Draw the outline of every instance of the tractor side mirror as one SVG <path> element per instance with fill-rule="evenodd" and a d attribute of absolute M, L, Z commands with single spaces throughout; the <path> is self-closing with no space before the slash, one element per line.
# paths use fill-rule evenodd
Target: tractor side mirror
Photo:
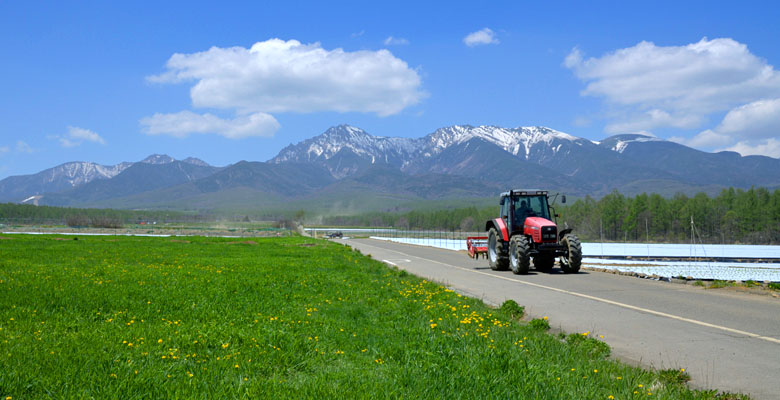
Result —
<path fill-rule="evenodd" d="M 564 195 L 562 195 L 561 202 L 563 204 L 567 203 L 566 202 L 566 196 Z"/>

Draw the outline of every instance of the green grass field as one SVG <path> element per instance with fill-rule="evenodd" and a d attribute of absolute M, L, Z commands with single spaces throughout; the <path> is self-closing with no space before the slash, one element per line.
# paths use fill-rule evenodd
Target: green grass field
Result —
<path fill-rule="evenodd" d="M 4 235 L 0 242 L 0 399 L 63 398 L 136 399 L 181 398 L 479 398 L 572 399 L 717 398 L 714 392 L 690 391 L 681 383 L 685 374 L 678 371 L 646 371 L 605 359 L 609 348 L 579 332 L 565 339 L 545 333 L 543 323 L 529 324 L 514 321 L 508 312 L 489 308 L 477 300 L 461 296 L 441 286 L 388 267 L 338 244 L 298 237 L 261 239 L 96 237 Z"/>

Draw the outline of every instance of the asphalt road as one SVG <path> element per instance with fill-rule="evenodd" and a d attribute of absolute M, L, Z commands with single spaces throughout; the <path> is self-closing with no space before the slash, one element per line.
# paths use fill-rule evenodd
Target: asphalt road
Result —
<path fill-rule="evenodd" d="M 527 275 L 515 275 L 508 271 L 491 271 L 485 259 L 473 260 L 460 252 L 368 239 L 348 239 L 345 243 L 376 259 L 395 265 L 416 275 L 438 282 L 490 304 L 498 305 L 510 298 L 523 305 L 529 318 L 548 317 L 552 327 L 567 332 L 589 332 L 593 335 L 603 335 L 603 340 L 611 346 L 613 356 L 628 363 L 661 369 L 684 368 L 692 376 L 691 386 L 748 394 L 757 399 L 780 399 L 780 300 L 773 297 L 721 291 L 597 272 L 582 271 L 575 275 L 562 274 L 557 266 L 551 273 L 538 273 L 533 270 Z"/>

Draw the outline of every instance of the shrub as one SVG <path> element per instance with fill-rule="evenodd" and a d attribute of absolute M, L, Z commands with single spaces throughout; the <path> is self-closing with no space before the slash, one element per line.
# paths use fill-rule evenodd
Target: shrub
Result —
<path fill-rule="evenodd" d="M 722 288 L 734 286 L 736 285 L 732 282 L 721 280 L 714 280 L 710 286 L 708 287 L 714 289 L 718 288 Z"/>
<path fill-rule="evenodd" d="M 67 226 L 72 227 L 87 227 L 90 223 L 90 219 L 86 215 L 80 214 L 72 215 L 66 217 L 65 221 Z"/>
<path fill-rule="evenodd" d="M 681 385 L 691 380 L 690 375 L 682 368 L 680 369 L 668 369 L 659 371 L 659 377 L 660 381 L 666 384 L 677 385 Z"/>
<path fill-rule="evenodd" d="M 529 324 L 534 329 L 546 331 L 550 329 L 550 326 L 546 316 L 545 318 L 539 318 L 531 320 Z"/>
<path fill-rule="evenodd" d="M 513 318 L 520 319 L 524 314 L 524 307 L 519 305 L 513 300 L 509 299 L 504 302 L 503 303 L 500 308 L 502 311 L 508 314 Z"/>
<path fill-rule="evenodd" d="M 92 218 L 90 222 L 90 226 L 97 228 L 123 228 L 123 223 L 119 219 L 112 217 L 102 216 Z"/>
<path fill-rule="evenodd" d="M 576 333 L 567 335 L 565 341 L 570 345 L 579 348 L 592 358 L 604 358 L 610 355 L 611 351 L 609 345 L 596 339 L 589 337 L 589 333 L 580 334 Z"/>

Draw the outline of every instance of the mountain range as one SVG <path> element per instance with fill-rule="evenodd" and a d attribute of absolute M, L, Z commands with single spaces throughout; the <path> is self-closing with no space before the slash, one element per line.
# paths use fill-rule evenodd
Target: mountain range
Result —
<path fill-rule="evenodd" d="M 70 162 L 30 175 L 8 177 L 0 182 L 0 202 L 32 202 L 43 205 L 94 207 L 217 210 L 245 210 L 297 208 L 315 209 L 321 212 L 341 212 L 398 209 L 407 203 L 429 200 L 494 198 L 499 192 L 511 187 L 531 187 L 565 192 L 576 196 L 605 194 L 615 189 L 627 194 L 653 192 L 669 195 L 679 192 L 691 194 L 702 191 L 713 195 L 725 187 L 748 188 L 752 186 L 780 187 L 780 160 L 762 156 L 742 156 L 733 152 L 708 153 L 650 136 L 634 134 L 616 135 L 600 141 L 592 141 L 544 127 L 451 126 L 439 129 L 421 138 L 379 137 L 347 124 L 330 128 L 319 135 L 282 149 L 277 156 L 265 162 L 242 161 L 223 167 L 215 167 L 195 158 L 176 160 L 166 155 L 153 155 L 141 161 L 108 166 L 87 162 Z"/>

